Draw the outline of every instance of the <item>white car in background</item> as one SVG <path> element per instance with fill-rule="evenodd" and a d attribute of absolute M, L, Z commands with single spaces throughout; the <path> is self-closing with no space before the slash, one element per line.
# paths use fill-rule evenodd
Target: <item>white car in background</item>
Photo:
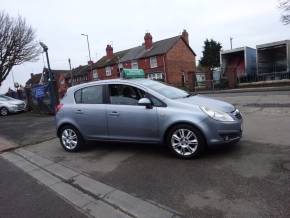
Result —
<path fill-rule="evenodd" d="M 15 113 L 24 111 L 26 107 L 26 105 L 24 101 L 12 98 L 4 95 L 0 95 L 0 115 L 2 116 L 6 116 L 10 113 Z"/>

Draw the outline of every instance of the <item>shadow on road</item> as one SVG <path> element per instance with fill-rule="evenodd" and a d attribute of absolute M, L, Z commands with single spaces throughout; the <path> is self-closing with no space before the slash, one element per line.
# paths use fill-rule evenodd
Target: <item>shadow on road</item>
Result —
<path fill-rule="evenodd" d="M 117 151 L 137 153 L 142 153 L 145 157 L 146 155 L 151 156 L 153 155 L 168 158 L 175 158 L 174 154 L 172 154 L 166 145 L 152 144 L 131 143 L 111 142 L 90 142 L 79 152 L 83 153 L 95 151 L 103 151 L 101 150 L 113 152 Z M 206 147 L 204 152 L 200 158 L 215 158 L 222 157 L 236 153 L 237 153 L 242 149 L 241 142 L 237 143 L 216 145 L 211 147 Z"/>

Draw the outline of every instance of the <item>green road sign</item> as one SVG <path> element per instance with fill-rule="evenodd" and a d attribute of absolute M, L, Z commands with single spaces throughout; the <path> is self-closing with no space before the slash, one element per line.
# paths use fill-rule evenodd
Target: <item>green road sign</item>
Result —
<path fill-rule="evenodd" d="M 126 79 L 141 78 L 145 78 L 145 74 L 143 69 L 123 69 L 122 73 L 122 77 Z"/>

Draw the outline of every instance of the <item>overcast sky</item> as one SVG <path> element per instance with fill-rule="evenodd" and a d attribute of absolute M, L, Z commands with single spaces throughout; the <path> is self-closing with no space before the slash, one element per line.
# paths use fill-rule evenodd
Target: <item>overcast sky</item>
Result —
<path fill-rule="evenodd" d="M 190 45 L 197 54 L 197 60 L 201 57 L 203 42 L 206 38 L 212 38 L 222 43 L 224 49 L 229 49 L 231 35 L 234 39 L 233 47 L 249 46 L 254 47 L 258 44 L 288 39 L 290 38 L 290 25 L 285 26 L 281 23 L 277 0 L 245 0 L 241 1 L 223 0 L 120 0 L 113 1 L 87 0 L 77 1 L 71 0 L 2 0 L 0 7 L 12 16 L 22 15 L 36 31 L 37 40 L 45 42 L 48 46 L 52 69 L 69 69 L 67 58 L 71 58 L 73 67 L 86 64 L 88 60 L 88 51 L 85 37 L 81 36 L 81 32 L 89 35 L 93 62 L 105 55 L 105 48 L 107 44 L 112 44 L 115 52 L 142 44 L 145 32 L 150 31 L 154 41 L 179 35 L 185 28 L 189 33 Z M 30 73 L 41 73 L 44 65 L 42 55 L 37 62 L 24 64 L 13 69 L 15 81 L 24 84 L 30 77 Z M 4 92 L 13 85 L 11 73 L 0 88 L 0 93 Z"/>

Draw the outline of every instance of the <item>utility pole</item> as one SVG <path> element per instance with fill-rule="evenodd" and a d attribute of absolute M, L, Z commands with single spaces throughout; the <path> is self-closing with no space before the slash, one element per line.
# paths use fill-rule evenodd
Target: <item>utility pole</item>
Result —
<path fill-rule="evenodd" d="M 70 83 L 72 87 L 73 85 L 73 77 L 71 65 L 71 60 L 69 57 L 68 60 L 70 71 L 71 82 Z"/>
<path fill-rule="evenodd" d="M 232 45 L 233 37 L 230 37 L 230 44 L 232 50 L 233 46 L 232 47 L 233 43 Z"/>

